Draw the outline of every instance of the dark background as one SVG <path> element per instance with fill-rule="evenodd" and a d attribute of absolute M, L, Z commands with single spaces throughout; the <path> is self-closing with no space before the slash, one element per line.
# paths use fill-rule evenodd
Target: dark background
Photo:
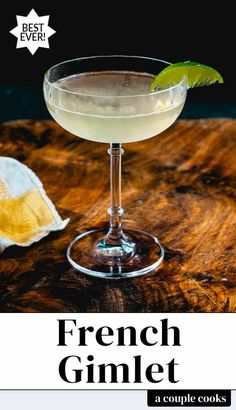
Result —
<path fill-rule="evenodd" d="M 42 87 L 43 75 L 46 69 L 60 61 L 77 57 L 99 54 L 131 54 L 157 57 L 172 62 L 188 60 L 198 61 L 212 66 L 219 70 L 225 79 L 225 85 L 207 87 L 190 90 L 186 107 L 183 113 L 184 117 L 210 117 L 221 116 L 236 117 L 235 82 L 234 77 L 236 73 L 234 13 L 227 2 L 223 3 L 209 2 L 190 2 L 184 3 L 168 1 L 154 2 L 148 1 L 141 3 L 128 1 L 124 2 L 64 2 L 60 4 L 48 2 L 46 5 L 27 2 L 15 4 L 11 0 L 5 4 L 1 19 L 0 31 L 3 50 L 1 61 L 0 92 L 0 120 L 9 120 L 17 118 L 40 118 L 49 116 L 44 105 L 42 94 Z M 16 38 L 8 32 L 16 26 L 16 14 L 26 16 L 33 7 L 39 15 L 50 15 L 49 25 L 57 32 L 49 39 L 50 49 L 39 48 L 33 57 L 27 49 L 16 49 Z"/>

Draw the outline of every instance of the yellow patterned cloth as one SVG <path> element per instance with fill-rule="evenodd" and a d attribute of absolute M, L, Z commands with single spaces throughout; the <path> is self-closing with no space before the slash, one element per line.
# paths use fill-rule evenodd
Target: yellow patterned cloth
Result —
<path fill-rule="evenodd" d="M 0 157 L 0 252 L 11 245 L 27 246 L 39 240 L 49 234 L 50 231 L 63 230 L 68 223 L 69 219 L 63 221 L 51 201 L 47 196 L 40 180 L 29 168 L 13 158 L 5 157 Z"/>

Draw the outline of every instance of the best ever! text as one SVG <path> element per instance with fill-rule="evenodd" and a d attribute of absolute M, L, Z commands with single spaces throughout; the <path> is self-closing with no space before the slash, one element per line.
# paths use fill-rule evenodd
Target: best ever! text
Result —
<path fill-rule="evenodd" d="M 45 38 L 45 33 L 43 33 L 43 29 L 44 23 L 23 23 L 22 26 L 22 31 L 20 34 L 20 40 L 23 41 L 41 41 L 39 40 L 43 41 Z"/>

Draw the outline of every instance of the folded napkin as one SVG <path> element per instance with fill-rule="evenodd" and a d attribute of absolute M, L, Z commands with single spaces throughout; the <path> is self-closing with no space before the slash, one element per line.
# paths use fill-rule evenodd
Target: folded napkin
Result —
<path fill-rule="evenodd" d="M 0 252 L 11 245 L 27 246 L 39 240 L 49 234 L 50 231 L 62 230 L 68 223 L 70 219 L 62 220 L 51 201 L 47 196 L 39 179 L 29 168 L 13 158 L 5 157 L 0 157 Z"/>

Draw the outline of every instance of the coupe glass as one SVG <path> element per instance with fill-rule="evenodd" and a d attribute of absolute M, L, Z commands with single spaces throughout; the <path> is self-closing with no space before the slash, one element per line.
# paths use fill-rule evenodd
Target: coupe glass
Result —
<path fill-rule="evenodd" d="M 110 224 L 108 229 L 90 229 L 76 237 L 70 244 L 67 251 L 67 257 L 72 266 L 79 271 L 92 276 L 109 279 L 128 278 L 145 274 L 157 268 L 162 262 L 164 255 L 164 249 L 157 238 L 151 234 L 137 229 L 124 229 L 122 223 L 122 215 L 124 211 L 121 204 L 121 158 L 123 151 L 121 144 L 143 140 L 154 136 L 165 130 L 177 119 L 184 105 L 187 92 L 187 85 L 185 77 L 178 84 L 165 89 L 150 93 L 149 87 L 155 75 L 170 63 L 152 58 L 132 56 L 112 55 L 80 58 L 64 62 L 54 66 L 46 72 L 44 80 L 44 96 L 49 111 L 55 120 L 65 129 L 75 135 L 88 140 L 110 144 L 108 151 L 110 158 L 110 207 L 108 211 L 110 218 Z"/>

